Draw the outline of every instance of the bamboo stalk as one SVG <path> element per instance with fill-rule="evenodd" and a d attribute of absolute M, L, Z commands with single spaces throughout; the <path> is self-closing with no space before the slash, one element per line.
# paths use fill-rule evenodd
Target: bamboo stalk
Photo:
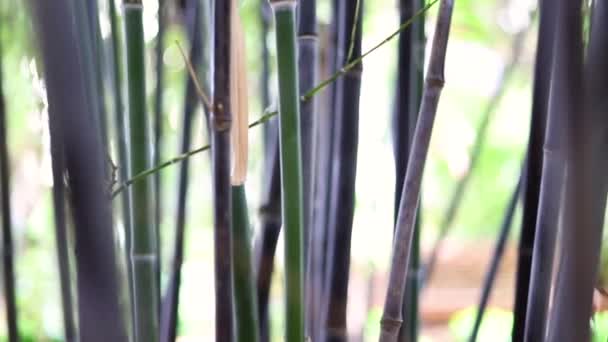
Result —
<path fill-rule="evenodd" d="M 264 111 L 269 107 L 271 102 L 270 97 L 270 81 L 269 81 L 271 73 L 270 62 L 270 58 L 267 40 L 272 18 L 272 12 L 267 0 L 259 0 L 259 15 L 260 33 L 261 57 L 260 55 L 262 66 L 259 81 L 261 99 L 262 111 Z M 264 128 L 264 145 L 266 148 L 271 145 L 269 129 L 266 125 Z M 269 155 L 266 150 L 264 156 Z"/>
<path fill-rule="evenodd" d="M 555 96 L 563 97 L 563 106 L 554 110 L 564 110 L 565 124 L 567 173 L 561 233 L 558 245 L 560 252 L 560 267 L 555 286 L 547 341 L 586 341 L 590 339 L 590 320 L 594 287 L 598 278 L 598 269 L 606 203 L 607 188 L 605 147 L 608 136 L 608 121 L 605 115 L 606 98 L 605 93 L 607 84 L 603 74 L 608 70 L 606 58 L 608 50 L 605 40 L 607 7 L 604 1 L 596 1 L 591 26 L 591 32 L 583 78 L 582 65 L 583 55 L 581 1 L 559 1 L 558 6 L 557 33 L 554 56 L 554 82 Z"/>
<path fill-rule="evenodd" d="M 271 0 L 270 4 L 273 10 L 276 24 L 276 36 L 279 85 L 279 129 L 281 178 L 282 186 L 282 216 L 285 229 L 285 292 L 286 316 L 285 339 L 289 341 L 304 341 L 304 312 L 303 289 L 304 281 L 303 258 L 303 238 L 302 179 L 300 133 L 300 95 L 298 83 L 296 31 L 295 9 L 297 1 L 291 0 Z"/>
<path fill-rule="evenodd" d="M 489 267 L 484 280 L 481 296 L 469 342 L 476 342 L 478 334 L 485 312 L 501 261 L 504 255 L 505 248 L 512 225 L 516 207 L 520 197 L 525 167 L 524 167 L 511 197 L 507 205 L 504 216 Z"/>
<path fill-rule="evenodd" d="M 16 294 L 14 260 L 14 252 L 12 228 L 11 204 L 10 191 L 10 161 L 8 153 L 7 124 L 6 105 L 4 100 L 2 63 L 0 63 L 0 197 L 2 219 L 3 282 L 8 336 L 9 342 L 16 342 L 19 340 L 18 317 L 16 298 Z M 0 62 L 2 55 L 2 50 L 0 45 Z"/>
<path fill-rule="evenodd" d="M 554 39 L 555 6 L 545 0 L 539 3 L 539 28 L 535 61 L 531 122 L 528 142 L 526 180 L 523 192 L 524 197 L 523 201 L 522 228 L 519 240 L 514 310 L 514 318 L 512 334 L 514 340 L 524 341 L 525 328 L 527 317 L 526 311 L 528 306 L 528 292 L 531 288 L 531 274 L 532 260 L 533 252 L 537 223 L 544 160 L 543 151 L 548 112 L 552 62 L 552 50 Z M 539 322 L 539 328 L 545 322 Z M 556 191 L 553 197 L 558 196 Z"/>
<path fill-rule="evenodd" d="M 85 79 L 83 74 L 82 59 L 72 52 L 78 48 L 76 29 L 73 25 L 73 13 L 69 1 L 59 0 L 51 2 L 39 1 L 33 3 L 33 11 L 45 69 L 51 127 L 60 127 L 64 129 L 63 135 L 50 137 L 65 147 L 65 163 L 69 177 L 71 205 L 75 227 L 75 245 L 78 294 L 78 304 L 80 341 L 127 341 L 120 309 L 114 248 L 110 203 L 105 193 L 104 174 L 103 170 L 104 158 L 101 152 L 101 140 L 88 114 L 92 108 L 86 101 Z M 58 133 L 55 129 L 50 133 Z"/>
<path fill-rule="evenodd" d="M 112 49 L 111 53 L 112 75 L 112 95 L 114 102 L 114 126 L 119 164 L 118 170 L 119 180 L 121 183 L 129 180 L 129 164 L 126 127 L 125 118 L 125 110 L 123 98 L 123 88 L 122 67 L 120 29 L 116 11 L 115 0 L 109 0 L 109 14 L 110 20 Z M 128 251 L 131 244 L 132 225 L 131 218 L 131 206 L 129 196 L 129 191 L 122 192 L 121 201 L 122 219 L 124 227 L 124 244 L 123 251 L 125 259 L 125 264 L 127 282 L 128 286 L 125 290 L 127 304 L 126 309 L 129 318 L 128 331 L 133 331 L 132 326 L 134 321 L 133 312 L 134 305 L 132 292 L 133 288 L 132 266 Z"/>
<path fill-rule="evenodd" d="M 161 314 L 161 341 L 172 342 L 177 338 L 178 319 L 178 311 L 181 282 L 181 271 L 184 255 L 186 216 L 186 203 L 189 184 L 189 162 L 186 158 L 180 165 L 178 187 L 175 234 L 172 259 L 167 289 L 163 299 Z M 201 35 L 202 29 L 201 17 L 203 14 L 198 1 L 188 1 L 185 8 L 186 29 L 191 45 L 189 60 L 197 67 L 201 65 L 203 50 Z M 182 126 L 182 138 L 180 152 L 185 153 L 191 149 L 192 124 L 196 108 L 199 102 L 193 78 L 187 76 L 184 111 Z"/>
<path fill-rule="evenodd" d="M 234 256 L 233 254 L 234 272 L 234 277 L 235 309 L 237 333 L 237 341 L 244 342 L 257 342 L 260 338 L 258 316 L 257 299 L 255 295 L 254 282 L 252 267 L 251 247 L 250 228 L 249 224 L 247 203 L 244 184 L 232 185 L 232 203 L 233 235 Z"/>
<path fill-rule="evenodd" d="M 151 214 L 153 208 L 151 180 L 143 179 L 134 183 L 131 190 L 133 229 L 130 250 L 131 260 L 133 267 L 135 334 L 136 341 L 156 341 L 159 337 L 159 282 L 158 245 L 156 227 Z M 131 157 L 130 172 L 134 175 L 148 168 L 150 159 L 148 127 L 148 118 L 146 112 L 145 72 L 144 57 L 144 44 L 142 18 L 143 6 L 140 0 L 123 0 L 124 10 L 127 60 L 128 99 L 130 122 Z"/>
<path fill-rule="evenodd" d="M 232 251 L 230 170 L 231 166 L 231 151 L 230 132 L 233 110 L 230 105 L 230 85 L 231 69 L 229 65 L 232 41 L 225 37 L 231 37 L 231 20 L 236 13 L 232 12 L 231 0 L 219 0 L 215 2 L 214 63 L 214 95 L 213 112 L 211 116 L 211 134 L 214 208 L 215 247 L 216 335 L 216 342 L 231 342 L 234 338 L 233 309 Z"/>
<path fill-rule="evenodd" d="M 405 285 L 409 266 L 410 250 L 413 234 L 420 189 L 422 175 L 440 95 L 444 82 L 444 67 L 453 6 L 453 0 L 441 0 L 436 27 L 419 115 L 414 135 L 412 149 L 410 154 L 396 228 L 388 289 L 381 324 L 380 342 L 396 341 L 402 321 L 402 307 Z"/>
<path fill-rule="evenodd" d="M 334 166 L 331 184 L 330 214 L 327 229 L 329 233 L 329 246 L 327 254 L 326 302 L 322 310 L 322 320 L 320 328 L 322 332 L 322 340 L 329 341 L 347 341 L 346 314 L 350 260 L 350 246 L 354 214 L 356 169 L 357 160 L 359 115 L 359 101 L 362 67 L 361 63 L 342 78 L 337 81 L 335 99 L 336 103 L 333 148 L 335 153 L 333 162 Z M 357 16 L 357 2 L 341 2 L 341 22 L 338 41 L 337 55 L 340 64 L 348 62 L 346 54 L 351 44 L 351 32 L 356 26 L 352 52 L 354 58 L 358 58 L 361 53 L 362 19 Z"/>

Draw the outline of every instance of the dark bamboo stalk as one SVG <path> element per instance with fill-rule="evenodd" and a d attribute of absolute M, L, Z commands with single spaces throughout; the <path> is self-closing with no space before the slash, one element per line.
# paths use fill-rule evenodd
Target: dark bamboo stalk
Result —
<path fill-rule="evenodd" d="M 159 271 L 157 231 L 152 215 L 153 206 L 152 185 L 150 179 L 143 179 L 134 183 L 131 189 L 133 232 L 130 249 L 131 261 L 133 265 L 135 336 L 136 341 L 156 341 L 159 337 Z M 148 118 L 146 108 L 145 71 L 143 25 L 142 21 L 143 7 L 141 0 L 123 0 L 125 23 L 128 90 L 128 99 L 130 122 L 131 157 L 130 172 L 134 175 L 150 167 L 150 141 L 148 131 Z"/>
<path fill-rule="evenodd" d="M 180 164 L 179 177 L 175 234 L 172 259 L 167 289 L 163 299 L 161 311 L 161 341 L 172 342 L 176 340 L 178 323 L 178 311 L 181 281 L 181 268 L 183 263 L 184 253 L 186 217 L 186 203 L 189 181 L 189 161 L 185 160 Z M 200 36 L 202 28 L 200 6 L 198 1 L 188 1 L 185 13 L 186 29 L 191 45 L 189 56 L 189 60 L 194 64 L 195 68 L 201 65 L 202 55 L 202 40 Z M 192 125 L 196 108 L 199 103 L 194 82 L 191 77 L 186 76 L 186 87 L 184 111 L 182 126 L 182 137 L 180 153 L 188 152 L 191 147 Z"/>
<path fill-rule="evenodd" d="M 560 92 L 557 84 L 561 71 L 554 65 L 553 72 L 556 78 L 551 87 L 548 103 L 542 170 L 540 181 L 540 190 L 537 207 L 536 226 L 534 233 L 532 256 L 529 279 L 527 307 L 524 318 L 526 318 L 523 335 L 526 341 L 532 341 L 545 340 L 552 284 L 555 253 L 562 201 L 562 195 L 566 178 L 565 147 L 564 136 L 566 127 L 568 99 L 560 96 Z M 551 12 L 543 13 L 541 7 L 541 21 L 543 15 L 557 15 L 557 7 L 546 3 L 545 7 L 552 7 Z M 555 56 L 552 63 L 557 63 L 559 59 Z"/>
<path fill-rule="evenodd" d="M 279 158 L 278 125 L 269 124 L 268 128 L 269 140 L 270 145 L 266 147 L 266 159 L 264 169 L 263 194 L 259 211 L 261 223 L 261 235 L 256 247 L 256 275 L 258 306 L 258 314 L 260 325 L 260 334 L 262 342 L 266 342 L 270 340 L 269 322 L 268 315 L 269 296 L 271 280 L 273 270 L 276 247 L 282 223 L 281 216 L 281 194 Z"/>
<path fill-rule="evenodd" d="M 322 319 L 320 328 L 322 332 L 322 341 L 346 341 L 348 337 L 346 326 L 346 314 L 350 260 L 350 246 L 354 213 L 357 154 L 358 147 L 359 105 L 362 65 L 359 64 L 336 82 L 336 108 L 335 112 L 333 148 L 335 152 L 333 173 L 331 183 L 330 215 L 327 228 L 329 232 L 329 247 L 327 253 L 326 303 L 322 307 Z M 340 27 L 337 52 L 338 60 L 344 64 L 348 63 L 346 54 L 351 44 L 351 31 L 356 27 L 353 45 L 353 58 L 358 58 L 361 54 L 362 20 L 357 14 L 357 1 L 340 2 L 343 23 Z"/>
<path fill-rule="evenodd" d="M 230 132 L 232 116 L 232 110 L 230 104 L 230 62 L 231 41 L 225 37 L 231 37 L 231 21 L 233 16 L 231 2 L 230 0 L 217 0 L 215 4 L 214 59 L 214 96 L 213 111 L 211 115 L 211 134 L 213 183 L 215 243 L 215 252 L 216 330 L 216 342 L 229 342 L 234 339 L 233 306 L 232 253 L 231 212 L 231 192 L 230 181 L 231 153 Z"/>
<path fill-rule="evenodd" d="M 272 20 L 272 11 L 267 0 L 259 0 L 259 13 L 260 35 L 261 57 L 260 55 L 262 66 L 259 80 L 260 82 L 260 93 L 262 101 L 261 103 L 262 107 L 261 110 L 264 111 L 271 105 L 270 85 L 270 81 L 269 81 L 271 73 L 270 62 L 270 58 L 267 40 Z M 264 145 L 266 149 L 271 144 L 268 126 L 264 126 Z M 266 150 L 264 156 L 269 155 Z"/>
<path fill-rule="evenodd" d="M 598 270 L 606 204 L 607 185 L 606 170 L 608 165 L 605 153 L 608 137 L 608 120 L 605 113 L 607 82 L 604 75 L 608 70 L 608 46 L 605 41 L 608 7 L 605 1 L 595 2 L 592 20 L 592 27 L 583 79 L 582 64 L 583 55 L 581 1 L 559 1 L 558 10 L 557 39 L 555 45 L 554 84 L 555 96 L 563 97 L 563 106 L 555 109 L 564 111 L 565 123 L 567 176 L 565 190 L 562 224 L 558 246 L 561 253 L 558 276 L 555 286 L 547 341 L 588 341 L 590 337 L 590 320 L 594 287 L 598 278 Z"/>
<path fill-rule="evenodd" d="M 396 220 L 406 171 L 411 141 L 419 108 L 423 82 L 424 50 L 425 39 L 424 34 L 424 16 L 421 19 L 413 22 L 411 27 L 401 32 L 399 36 L 398 57 L 398 71 L 396 93 L 396 108 L 393 118 L 393 138 L 395 161 L 395 206 L 394 215 Z M 407 279 L 405 299 L 403 303 L 403 313 L 404 321 L 408 322 L 407 329 L 401 328 L 399 335 L 399 341 L 416 341 L 418 333 L 418 294 L 420 279 L 419 265 L 420 255 L 420 210 L 419 210 L 412 243 L 412 254 L 410 265 L 412 275 Z M 400 22 L 405 22 L 413 16 L 424 4 L 419 0 L 399 0 Z"/>
<path fill-rule="evenodd" d="M 523 167 L 514 191 L 508 203 L 501 226 L 498 237 L 490 263 L 489 267 L 484 280 L 481 296 L 469 342 L 476 342 L 479 331 L 496 277 L 505 249 L 509 234 L 511 230 L 513 218 L 520 196 L 524 174 L 523 175 L 524 168 Z"/>
<path fill-rule="evenodd" d="M 6 313 L 8 336 L 10 342 L 17 342 L 19 339 L 18 320 L 15 289 L 14 248 L 13 241 L 10 190 L 10 161 L 8 153 L 7 123 L 6 106 L 4 99 L 2 72 L 2 63 L 0 63 L 0 194 L 0 198 L 2 217 L 2 229 L 3 273 L 4 297 Z M 2 57 L 2 50 L 0 45 L 0 62 Z"/>
<path fill-rule="evenodd" d="M 452 14 L 453 0 L 442 0 L 440 6 L 426 79 L 418 120 L 415 131 L 404 184 L 396 227 L 388 289 L 381 324 L 380 342 L 391 342 L 397 340 L 402 321 L 402 309 L 406 280 L 408 274 L 410 253 L 418 205 L 421 181 L 440 95 L 444 82 L 444 67 Z"/>
<path fill-rule="evenodd" d="M 500 74 L 498 84 L 484 110 L 481 121 L 477 129 L 477 133 L 475 139 L 471 152 L 471 160 L 467 171 L 457 184 L 450 200 L 449 205 L 441 223 L 439 234 L 433 246 L 427 263 L 425 272 L 424 283 L 428 283 L 433 273 L 440 250 L 441 251 L 443 244 L 453 225 L 453 222 L 457 215 L 472 176 L 479 162 L 486 140 L 486 136 L 497 107 L 506 91 L 507 87 L 521 56 L 524 42 L 528 28 L 524 28 L 515 34 L 512 43 L 510 60 Z"/>
<path fill-rule="evenodd" d="M 33 3 L 34 16 L 44 64 L 49 105 L 49 120 L 54 122 L 51 127 L 63 127 L 63 135 L 51 137 L 65 146 L 65 162 L 69 178 L 71 203 L 75 228 L 75 241 L 80 341 L 127 341 L 117 293 L 118 287 L 110 204 L 106 191 L 107 187 L 104 181 L 104 157 L 101 153 L 101 140 L 88 114 L 92 107 L 86 102 L 85 79 L 82 73 L 82 60 L 73 51 L 77 50 L 76 29 L 73 25 L 73 13 L 68 0 L 59 0 L 54 2 L 38 1 Z M 50 133 L 58 133 L 54 129 Z"/>
<path fill-rule="evenodd" d="M 244 184 L 232 185 L 232 207 L 233 229 L 234 262 L 235 302 L 236 323 L 237 331 L 237 341 L 242 342 L 258 342 L 260 338 L 258 314 L 257 299 L 255 295 L 254 280 L 252 269 L 251 244 L 249 221 L 247 203 Z"/>
<path fill-rule="evenodd" d="M 167 3 L 163 0 L 158 0 L 158 15 L 157 13 L 158 29 L 155 47 L 155 67 L 156 79 L 154 105 L 154 130 L 153 165 L 159 164 L 162 159 L 163 137 L 163 128 L 164 80 L 164 65 L 163 58 L 165 33 L 166 29 Z M 157 240 L 160 243 L 160 229 L 162 217 L 163 204 L 162 183 L 162 172 L 155 173 L 153 182 L 155 198 L 156 198 L 154 212 L 156 228 Z M 160 261 L 160 247 L 158 250 L 158 257 Z"/>
<path fill-rule="evenodd" d="M 105 99 L 104 75 L 105 55 L 105 51 L 103 48 L 103 41 L 101 35 L 99 12 L 98 0 L 87 0 L 88 18 L 91 29 L 91 40 L 94 57 L 93 55 L 94 80 L 95 84 L 93 88 L 95 92 L 93 96 L 97 97 L 96 102 L 98 107 L 99 123 L 99 128 L 102 140 L 102 147 L 107 155 L 109 147 L 108 140 L 107 113 Z M 110 176 L 108 173 L 108 179 Z"/>
<path fill-rule="evenodd" d="M 315 169 L 315 159 L 313 154 L 315 149 L 314 129 L 316 117 L 316 98 L 301 103 L 301 135 L 302 157 L 303 208 L 304 248 L 304 257 L 306 272 L 305 287 L 306 309 L 306 336 L 312 336 L 314 319 L 319 314 L 315 309 L 313 298 L 317 289 L 314 287 L 311 258 L 315 247 L 312 240 L 312 221 L 313 180 Z M 316 0 L 300 2 L 298 28 L 298 52 L 299 86 L 302 94 L 313 88 L 317 81 L 318 38 L 317 31 Z"/>
<path fill-rule="evenodd" d="M 531 121 L 528 144 L 526 178 L 523 191 L 523 202 L 522 225 L 518 249 L 518 259 L 515 290 L 514 317 L 512 336 L 514 341 L 522 341 L 524 337 L 526 320 L 526 312 L 528 304 L 528 292 L 530 288 L 530 280 L 534 242 L 536 231 L 544 158 L 543 147 L 547 122 L 552 60 L 552 50 L 554 38 L 555 9 L 551 2 L 544 0 L 539 2 L 539 28 L 535 61 L 534 80 L 532 99 Z"/>

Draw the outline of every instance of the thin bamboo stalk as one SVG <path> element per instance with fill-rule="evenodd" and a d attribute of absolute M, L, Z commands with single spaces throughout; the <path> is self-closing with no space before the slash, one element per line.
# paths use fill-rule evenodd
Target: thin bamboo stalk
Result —
<path fill-rule="evenodd" d="M 217 0 L 215 4 L 214 59 L 214 95 L 213 112 L 211 116 L 211 134 L 214 208 L 215 247 L 216 335 L 216 342 L 231 342 L 234 338 L 233 307 L 232 243 L 231 196 L 230 181 L 231 159 L 231 148 L 230 133 L 233 110 L 230 105 L 230 85 L 231 69 L 229 65 L 232 41 L 225 37 L 231 37 L 231 20 L 236 13 L 232 12 L 231 0 Z"/>
<path fill-rule="evenodd" d="M 183 262 L 184 252 L 186 217 L 186 203 L 189 184 L 189 161 L 185 160 L 180 164 L 178 187 L 177 210 L 173 253 L 167 289 L 163 299 L 161 314 L 161 341 L 172 342 L 176 340 L 178 321 L 178 311 L 181 281 L 181 269 Z M 185 12 L 186 30 L 191 43 L 189 60 L 196 66 L 200 66 L 203 52 L 202 40 L 200 36 L 202 29 L 200 5 L 198 1 L 188 1 Z M 181 154 L 189 151 L 191 147 L 192 125 L 196 108 L 199 103 L 193 78 L 187 76 L 184 112 L 182 128 Z"/>
<path fill-rule="evenodd" d="M 111 31 L 111 41 L 112 45 L 111 49 L 112 81 L 112 97 L 114 101 L 114 127 L 119 164 L 118 171 L 119 180 L 121 183 L 129 180 L 129 163 L 126 131 L 125 114 L 125 110 L 123 98 L 123 88 L 122 67 L 120 29 L 116 11 L 115 0 L 109 0 L 109 12 Z M 123 251 L 125 259 L 125 264 L 127 282 L 128 286 L 124 289 L 127 303 L 126 310 L 130 318 L 128 326 L 128 331 L 132 331 L 132 325 L 134 321 L 133 310 L 134 305 L 132 292 L 133 290 L 132 263 L 131 265 L 128 249 L 131 244 L 132 225 L 131 218 L 131 208 L 129 196 L 129 191 L 122 192 L 121 200 L 122 220 L 124 228 L 124 244 Z"/>
<path fill-rule="evenodd" d="M 522 168 L 522 172 L 519 177 L 518 181 L 506 209 L 489 267 L 484 280 L 481 296 L 469 342 L 476 342 L 478 334 L 485 312 L 496 277 L 500 263 L 502 260 L 509 234 L 511 229 L 516 207 L 520 197 L 525 168 Z"/>
<path fill-rule="evenodd" d="M 319 314 L 314 309 L 315 288 L 313 282 L 313 273 L 311 261 L 314 246 L 312 241 L 313 217 L 312 218 L 313 184 L 316 157 L 314 157 L 315 141 L 316 100 L 314 98 L 301 103 L 301 128 L 302 164 L 303 203 L 304 255 L 306 272 L 305 287 L 306 309 L 306 336 L 312 336 L 314 320 Z M 317 81 L 318 38 L 317 31 L 316 0 L 310 0 L 301 2 L 298 14 L 298 71 L 300 76 L 299 85 L 302 94 L 313 88 Z"/>
<path fill-rule="evenodd" d="M 582 64 L 583 56 L 581 1 L 559 1 L 558 6 L 557 36 L 555 47 L 554 74 L 555 80 L 552 86 L 556 96 L 565 97 L 562 107 L 555 109 L 564 111 L 565 117 L 567 176 L 565 190 L 562 224 L 558 246 L 561 253 L 558 277 L 555 286 L 547 341 L 588 341 L 590 337 L 590 320 L 594 287 L 598 278 L 598 270 L 606 204 L 607 180 L 605 173 L 608 164 L 605 154 L 605 149 L 608 138 L 608 121 L 605 115 L 607 81 L 604 76 L 608 68 L 606 58 L 608 50 L 605 40 L 608 7 L 605 1 L 596 1 L 591 26 L 591 34 L 587 52 L 587 63 L 583 74 Z"/>
<path fill-rule="evenodd" d="M 519 341 L 524 340 L 528 300 L 528 292 L 531 287 L 530 281 L 534 243 L 534 237 L 536 232 L 543 167 L 544 162 L 543 147 L 547 122 L 552 62 L 552 50 L 554 38 L 555 8 L 550 2 L 544 0 L 539 2 L 539 27 L 535 60 L 534 81 L 532 99 L 531 123 L 528 142 L 526 180 L 523 192 L 522 230 L 519 238 L 517 271 L 516 276 L 514 312 L 514 319 L 512 331 L 513 339 Z"/>
<path fill-rule="evenodd" d="M 258 307 L 258 316 L 260 324 L 260 340 L 264 342 L 270 341 L 270 330 L 268 312 L 270 286 L 274 263 L 274 258 L 282 222 L 281 215 L 281 195 L 278 126 L 272 124 L 268 126 L 268 140 L 270 144 L 266 148 L 266 159 L 264 169 L 263 194 L 259 211 L 261 223 L 261 235 L 256 247 L 256 275 Z"/>
<path fill-rule="evenodd" d="M 398 76 L 396 91 L 396 108 L 393 120 L 393 138 L 396 170 L 395 201 L 394 217 L 396 221 L 407 164 L 407 160 L 419 107 L 423 84 L 424 46 L 425 41 L 424 30 L 424 16 L 420 20 L 413 22 L 411 27 L 401 32 L 399 36 L 398 59 Z M 412 276 L 408 277 L 403 305 L 403 313 L 404 321 L 408 322 L 407 329 L 401 328 L 399 335 L 399 341 L 416 341 L 418 333 L 418 294 L 420 279 L 420 245 L 420 231 L 421 223 L 420 210 L 418 210 L 412 245 L 412 255 L 410 265 Z M 405 22 L 424 5 L 421 0 L 399 0 L 400 21 Z"/>
<path fill-rule="evenodd" d="M 247 203 L 244 184 L 232 185 L 232 203 L 233 235 L 234 256 L 233 254 L 234 274 L 235 309 L 236 321 L 237 341 L 244 342 L 255 342 L 259 341 L 260 337 L 257 302 L 255 294 L 253 273 L 252 268 L 251 245 L 250 230 Z"/>
<path fill-rule="evenodd" d="M 153 203 L 151 182 L 147 178 L 134 183 L 131 190 L 133 229 L 130 250 L 131 260 L 133 267 L 135 334 L 136 341 L 156 341 L 159 337 L 159 282 L 158 245 L 156 227 L 152 217 Z M 123 0 L 125 23 L 126 45 L 127 59 L 128 99 L 130 122 L 130 138 L 131 156 L 130 173 L 134 175 L 150 167 L 150 159 L 148 127 L 148 118 L 146 112 L 146 105 L 144 47 L 143 26 L 142 22 L 143 6 L 141 0 Z"/>
<path fill-rule="evenodd" d="M 261 57 L 260 55 L 262 66 L 259 80 L 260 82 L 260 90 L 262 111 L 266 110 L 270 104 L 271 100 L 270 89 L 270 81 L 269 81 L 271 73 L 270 62 L 270 58 L 267 40 L 272 18 L 272 12 L 267 0 L 259 0 L 259 13 L 260 35 Z M 266 148 L 271 144 L 268 126 L 264 126 L 264 145 Z M 267 150 L 265 156 L 269 155 Z"/>
<path fill-rule="evenodd" d="M 334 165 L 331 183 L 330 215 L 327 229 L 329 233 L 329 247 L 327 253 L 326 303 L 322 308 L 322 319 L 320 328 L 322 332 L 322 341 L 347 341 L 346 314 L 350 260 L 350 246 L 354 214 L 356 169 L 357 161 L 359 114 L 359 100 L 362 68 L 360 64 L 348 72 L 345 76 L 337 81 L 335 99 L 336 103 L 333 148 L 335 152 L 333 163 Z M 348 62 L 346 53 L 351 45 L 351 33 L 356 26 L 352 44 L 352 58 L 358 58 L 361 54 L 362 20 L 361 16 L 357 16 L 357 2 L 340 2 L 342 16 L 338 41 L 337 56 L 341 64 Z"/>
<path fill-rule="evenodd" d="M 163 63 L 164 42 L 166 29 L 167 3 L 163 0 L 158 0 L 158 11 L 157 15 L 158 29 L 155 47 L 155 69 L 156 79 L 154 105 L 154 118 L 153 165 L 157 165 L 162 160 L 163 138 L 163 124 L 164 84 L 164 61 Z M 157 241 L 160 241 L 160 226 L 163 215 L 162 172 L 155 173 L 153 182 L 155 198 L 156 198 L 154 211 L 157 237 Z M 160 261 L 160 249 L 158 249 L 158 258 Z"/>
<path fill-rule="evenodd" d="M 0 194 L 0 198 L 2 217 L 2 230 L 3 272 L 4 298 L 5 304 L 8 335 L 9 342 L 17 342 L 19 339 L 18 320 L 18 316 L 16 300 L 16 294 L 14 260 L 14 250 L 12 228 L 11 204 L 10 191 L 10 161 L 8 153 L 7 124 L 6 105 L 4 100 L 2 63 L 0 63 Z M 2 50 L 0 45 L 0 62 L 2 55 Z"/>
<path fill-rule="evenodd" d="M 280 160 L 282 189 L 282 216 L 285 229 L 285 292 L 286 316 L 285 339 L 289 341 L 304 341 L 304 304 L 303 238 L 302 179 L 300 133 L 300 95 L 298 81 L 295 9 L 297 1 L 292 0 L 269 0 L 274 13 L 276 28 L 277 55 L 279 82 L 279 136 L 281 156 Z"/>
<path fill-rule="evenodd" d="M 412 149 L 410 154 L 396 228 L 388 289 L 381 324 L 381 330 L 380 341 L 387 342 L 397 340 L 402 321 L 402 306 L 406 280 L 408 273 L 410 252 L 419 198 L 420 187 L 434 120 L 436 113 L 440 95 L 444 82 L 444 66 L 452 14 L 453 0 L 442 0 L 440 6 L 425 84 L 418 120 L 414 135 Z"/>
<path fill-rule="evenodd" d="M 106 185 L 104 181 L 104 158 L 101 152 L 101 140 L 92 121 L 85 113 L 89 113 L 92 108 L 86 101 L 85 78 L 83 74 L 82 59 L 72 51 L 77 50 L 76 29 L 73 25 L 73 13 L 69 1 L 60 0 L 51 2 L 41 1 L 33 3 L 34 16 L 44 64 L 49 105 L 49 118 L 52 127 L 63 127 L 63 135 L 50 137 L 65 147 L 65 160 L 69 179 L 72 210 L 75 227 L 75 245 L 78 292 L 78 304 L 80 341 L 127 341 L 117 294 L 118 290 L 110 202 L 106 195 Z M 52 134 L 59 131 L 51 130 Z"/>
<path fill-rule="evenodd" d="M 527 27 L 516 33 L 512 41 L 510 60 L 500 73 L 499 77 L 498 84 L 485 107 L 471 151 L 471 158 L 468 170 L 458 182 L 450 200 L 447 210 L 440 226 L 440 230 L 432 249 L 427 263 L 425 272 L 424 283 L 428 283 L 433 273 L 439 253 L 443 246 L 443 244 L 453 225 L 454 220 L 457 215 L 470 181 L 479 162 L 486 140 L 487 133 L 496 110 L 506 91 L 507 87 L 521 56 L 526 35 L 528 30 Z"/>

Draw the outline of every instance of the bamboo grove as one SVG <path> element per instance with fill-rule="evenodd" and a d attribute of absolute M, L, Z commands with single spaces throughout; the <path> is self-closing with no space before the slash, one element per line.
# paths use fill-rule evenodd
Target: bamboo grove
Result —
<path fill-rule="evenodd" d="M 531 103 L 527 145 L 520 157 L 517 176 L 501 211 L 503 217 L 482 284 L 468 341 L 477 341 L 510 235 L 518 234 L 511 335 L 512 341 L 591 341 L 594 290 L 603 288 L 601 256 L 608 176 L 608 0 L 538 0 L 526 14 L 528 25 L 512 33 L 509 56 L 477 126 L 468 168 L 453 189 L 441 189 L 441 196 L 449 199 L 428 254 L 423 253 L 423 178 L 436 122 L 450 113 L 441 104 L 444 85 L 449 83 L 451 29 L 460 12 L 458 0 L 392 0 L 399 22 L 383 40 L 367 39 L 369 0 L 28 0 L 33 39 L 45 89 L 52 177 L 53 230 L 63 341 L 176 341 L 180 335 L 183 303 L 193 300 L 183 291 L 190 272 L 188 262 L 189 236 L 204 228 L 187 223 L 189 216 L 211 216 L 212 267 L 206 280 L 215 297 L 197 304 L 200 310 L 212 312 L 215 341 L 357 341 L 348 326 L 355 215 L 358 209 L 357 183 L 363 181 L 357 169 L 364 163 L 359 152 L 364 118 L 376 115 L 361 104 L 366 82 L 365 67 L 369 57 L 394 45 L 396 58 L 390 131 L 395 179 L 392 192 L 385 194 L 394 204 L 391 225 L 364 228 L 390 231 L 393 244 L 368 247 L 389 250 L 386 279 L 382 285 L 383 305 L 373 338 L 382 342 L 419 341 L 422 335 L 422 296 L 438 271 L 436 265 L 477 171 L 493 117 L 527 45 L 534 45 Z M 2 218 L 2 286 L 8 342 L 25 340 L 20 312 L 15 229 L 9 124 L 6 67 L 0 66 L 0 211 Z M 174 75 L 165 62 L 170 49 L 184 70 L 179 77 L 181 106 L 174 117 L 167 104 L 175 93 L 168 85 Z M 248 31 L 252 24 L 243 16 L 243 3 L 255 10 L 255 37 Z M 170 145 L 168 121 L 180 128 L 177 146 Z M 147 11 L 157 11 L 152 38 L 144 20 Z M 188 200 L 196 192 L 209 193 L 210 206 Z M 193 168 L 196 159 L 210 169 L 204 180 Z M 282 309 L 274 308 L 270 297 L 280 287 Z M 247 173 L 250 159 L 260 163 L 261 175 Z M 259 61 L 253 80 L 247 56 L 254 54 Z M 330 14 L 327 23 L 321 24 L 320 9 Z M 12 29 L 0 19 L 0 33 Z M 178 40 L 170 25 L 182 27 Z M 0 45 L 0 63 L 6 48 Z M 175 168 L 175 178 L 166 177 Z"/>

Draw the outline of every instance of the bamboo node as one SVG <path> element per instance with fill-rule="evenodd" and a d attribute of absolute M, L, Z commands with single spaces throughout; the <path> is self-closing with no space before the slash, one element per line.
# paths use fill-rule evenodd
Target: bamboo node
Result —
<path fill-rule="evenodd" d="M 428 87 L 438 87 L 440 88 L 444 86 L 445 82 L 444 77 L 442 76 L 433 76 L 429 75 L 426 79 L 426 83 L 428 84 Z"/>
<path fill-rule="evenodd" d="M 389 329 L 399 329 L 402 325 L 403 321 L 402 319 L 398 319 L 390 318 L 383 316 L 380 322 L 381 326 L 385 327 Z"/>

